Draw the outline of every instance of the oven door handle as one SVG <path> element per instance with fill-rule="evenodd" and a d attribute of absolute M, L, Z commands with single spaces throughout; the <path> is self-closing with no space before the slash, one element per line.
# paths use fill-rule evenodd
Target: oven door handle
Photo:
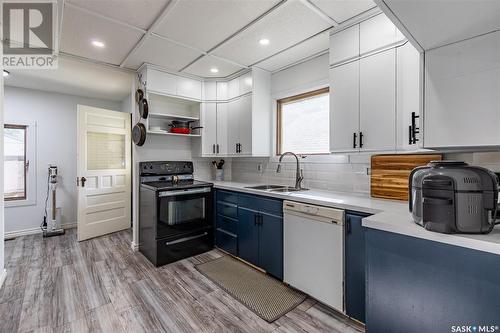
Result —
<path fill-rule="evenodd" d="M 181 190 L 165 191 L 159 192 L 158 196 L 161 197 L 167 197 L 183 195 L 195 194 L 200 193 L 204 193 L 211 192 L 211 188 L 209 187 L 203 187 L 201 188 L 191 189 Z"/>
<path fill-rule="evenodd" d="M 204 237 L 208 235 L 208 232 L 201 233 L 203 234 L 187 237 L 181 238 L 173 241 L 167 242 L 166 243 L 167 247 L 168 246 L 176 244 L 185 242 L 199 238 Z"/>

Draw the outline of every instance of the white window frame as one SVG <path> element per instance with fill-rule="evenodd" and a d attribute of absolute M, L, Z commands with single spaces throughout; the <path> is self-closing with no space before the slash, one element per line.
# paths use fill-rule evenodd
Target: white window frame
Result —
<path fill-rule="evenodd" d="M 3 125 L 17 125 L 26 126 L 26 143 L 25 141 L 26 149 L 26 159 L 28 166 L 26 173 L 26 198 L 22 200 L 4 200 L 4 207 L 6 208 L 23 206 L 36 205 L 37 193 L 36 171 L 37 167 L 36 160 L 36 122 L 32 121 L 19 121 L 5 120 Z"/>

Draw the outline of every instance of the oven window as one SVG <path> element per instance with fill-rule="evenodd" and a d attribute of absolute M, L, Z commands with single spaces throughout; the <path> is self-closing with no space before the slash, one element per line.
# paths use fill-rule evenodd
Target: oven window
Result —
<path fill-rule="evenodd" d="M 166 207 L 163 207 L 160 213 L 160 219 L 162 223 L 172 226 L 194 222 L 205 219 L 205 197 L 200 198 L 196 198 L 188 199 L 180 201 L 168 201 Z"/>

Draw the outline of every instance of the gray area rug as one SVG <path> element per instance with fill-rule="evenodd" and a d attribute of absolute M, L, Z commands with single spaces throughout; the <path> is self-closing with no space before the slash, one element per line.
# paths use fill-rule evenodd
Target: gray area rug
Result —
<path fill-rule="evenodd" d="M 267 322 L 272 322 L 278 319 L 301 303 L 306 299 L 306 295 L 288 287 L 279 281 L 227 255 L 212 261 L 196 265 L 197 270 L 208 278 Z"/>

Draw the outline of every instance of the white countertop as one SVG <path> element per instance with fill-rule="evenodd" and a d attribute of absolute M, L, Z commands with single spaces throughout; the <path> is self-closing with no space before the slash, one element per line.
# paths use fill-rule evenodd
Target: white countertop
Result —
<path fill-rule="evenodd" d="M 307 191 L 295 192 L 273 192 L 251 189 L 246 187 L 260 184 L 252 184 L 226 181 L 213 181 L 215 188 L 273 197 L 288 200 L 355 211 L 368 213 L 373 215 L 363 219 L 362 224 L 366 227 L 448 244 L 496 254 L 500 254 L 500 226 L 495 229 L 488 235 L 444 234 L 429 231 L 414 223 L 408 209 L 408 203 L 405 202 L 372 198 L 368 195 L 344 192 L 337 192 L 311 189 Z"/>

